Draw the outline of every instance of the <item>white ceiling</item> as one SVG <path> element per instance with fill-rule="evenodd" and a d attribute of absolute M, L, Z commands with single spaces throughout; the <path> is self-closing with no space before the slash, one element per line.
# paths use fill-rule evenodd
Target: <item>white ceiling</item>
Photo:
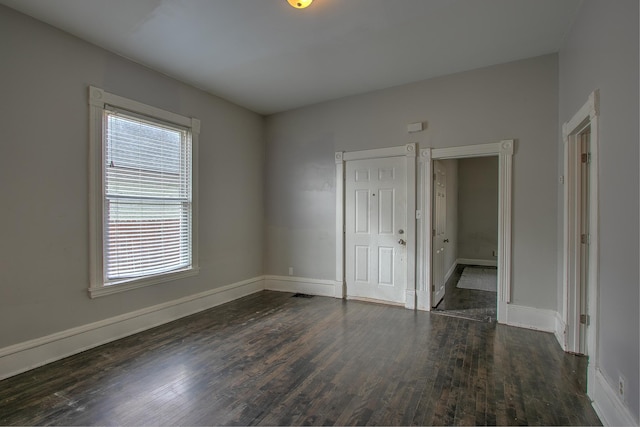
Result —
<path fill-rule="evenodd" d="M 285 0 L 0 0 L 4 4 L 125 57 L 263 114 L 269 114 L 323 101 L 500 63 L 557 52 L 582 0 L 316 0 L 305 10 L 292 9 Z"/>

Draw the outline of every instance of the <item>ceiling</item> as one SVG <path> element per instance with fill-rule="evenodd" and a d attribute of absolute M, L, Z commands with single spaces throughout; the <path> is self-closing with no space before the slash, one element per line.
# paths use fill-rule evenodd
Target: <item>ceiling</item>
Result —
<path fill-rule="evenodd" d="M 291 8 L 285 0 L 0 0 L 4 4 L 113 52 L 262 114 L 270 114 L 320 102 L 453 73 L 540 55 L 557 52 L 583 0 L 316 0 L 305 10 Z"/>

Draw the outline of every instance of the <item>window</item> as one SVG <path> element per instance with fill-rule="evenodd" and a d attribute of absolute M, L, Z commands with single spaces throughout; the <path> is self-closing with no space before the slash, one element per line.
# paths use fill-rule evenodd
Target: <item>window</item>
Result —
<path fill-rule="evenodd" d="M 199 121 L 155 108 L 90 87 L 91 123 L 91 249 L 91 284 L 89 289 L 92 297 L 154 284 L 187 276 L 197 274 L 197 228 L 194 167 Z"/>

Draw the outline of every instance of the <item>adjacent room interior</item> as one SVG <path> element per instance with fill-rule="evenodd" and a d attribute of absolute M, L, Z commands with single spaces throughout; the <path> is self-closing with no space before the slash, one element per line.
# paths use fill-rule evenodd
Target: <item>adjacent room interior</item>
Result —
<path fill-rule="evenodd" d="M 640 239 L 639 40 L 637 0 L 317 0 L 88 2 L 69 0 L 0 0 L 0 130 L 0 390 L 0 425 L 156 425 L 302 424 L 437 425 L 470 424 L 637 425 L 640 421 Z"/>
<path fill-rule="evenodd" d="M 434 298 L 435 312 L 453 316 L 488 322 L 496 322 L 497 290 L 498 207 L 498 158 L 494 156 L 442 160 L 446 175 L 446 222 L 443 248 L 445 263 L 444 270 L 445 295 Z"/>

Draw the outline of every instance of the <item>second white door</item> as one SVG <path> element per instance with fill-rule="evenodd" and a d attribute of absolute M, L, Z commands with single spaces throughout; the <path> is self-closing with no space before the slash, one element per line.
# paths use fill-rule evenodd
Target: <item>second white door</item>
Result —
<path fill-rule="evenodd" d="M 383 158 L 350 161 L 346 162 L 345 203 L 345 268 L 348 297 L 377 300 L 395 303 L 404 303 L 406 298 L 406 284 L 407 254 L 406 247 L 407 233 L 406 157 L 387 157 Z"/>

